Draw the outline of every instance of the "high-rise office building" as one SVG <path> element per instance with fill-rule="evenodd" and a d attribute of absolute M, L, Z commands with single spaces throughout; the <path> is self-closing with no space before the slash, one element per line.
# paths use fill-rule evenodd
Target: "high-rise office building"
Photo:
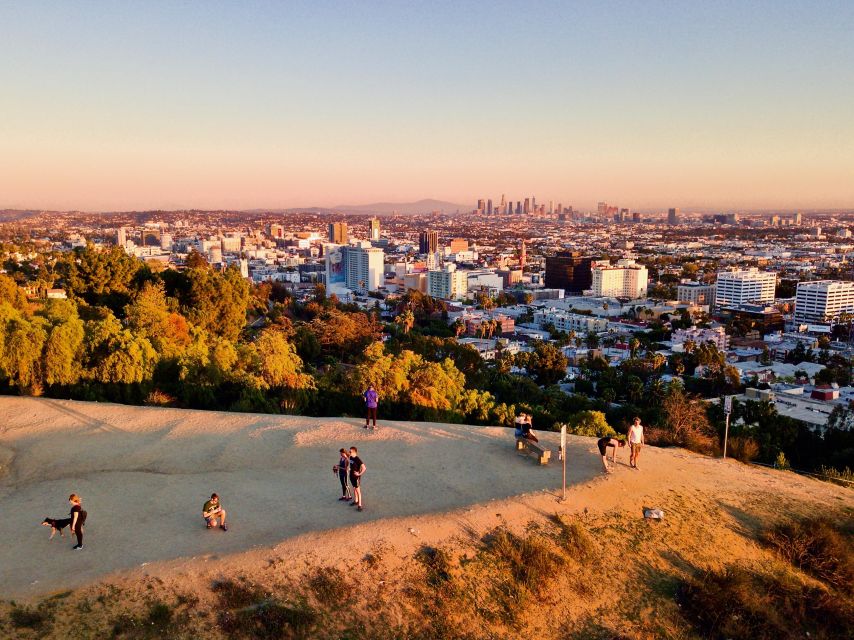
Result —
<path fill-rule="evenodd" d="M 523 212 L 528 215 L 531 211 L 531 205 L 530 198 L 525 198 L 524 203 L 524 207 Z"/>
<path fill-rule="evenodd" d="M 520 267 L 524 268 L 526 265 L 527 258 L 526 245 L 526 241 L 523 239 L 521 243 L 520 254 Z"/>
<path fill-rule="evenodd" d="M 378 248 L 366 248 L 355 246 L 345 246 L 341 248 L 344 258 L 345 280 L 347 288 L 362 293 L 370 291 L 375 291 L 383 284 L 384 270 L 384 252 Z"/>
<path fill-rule="evenodd" d="M 478 199 L 477 204 L 477 209 L 479 213 L 484 213 L 486 208 L 485 201 L 484 199 Z"/>
<path fill-rule="evenodd" d="M 348 231 L 348 227 L 346 222 L 337 222 L 328 224 L 328 242 L 336 244 L 347 244 L 349 240 Z"/>
<path fill-rule="evenodd" d="M 516 205 L 516 209 L 515 213 L 519 216 L 522 212 L 522 203 L 521 201 L 517 201 Z"/>
<path fill-rule="evenodd" d="M 668 211 L 668 216 L 667 221 L 669 225 L 675 225 L 679 224 L 679 208 L 670 208 Z"/>
<path fill-rule="evenodd" d="M 854 282 L 845 281 L 820 280 L 822 281 L 798 282 L 795 301 L 794 320 L 796 324 L 808 324 L 821 325 L 834 324 L 840 320 L 840 315 L 854 313 Z"/>
<path fill-rule="evenodd" d="M 419 233 L 419 253 L 424 254 L 431 254 L 436 252 L 438 248 L 438 232 L 427 230 Z"/>
<path fill-rule="evenodd" d="M 373 242 L 380 240 L 380 220 L 375 217 L 369 220 L 369 240 Z"/>
<path fill-rule="evenodd" d="M 719 308 L 727 306 L 737 306 L 750 303 L 772 303 L 775 297 L 776 273 L 770 272 L 762 272 L 755 268 L 745 270 L 722 272 L 718 273 L 715 294 L 715 306 Z"/>
<path fill-rule="evenodd" d="M 488 199 L 487 201 L 486 210 L 487 214 L 491 216 L 493 213 L 493 203 L 492 199 Z"/>
<path fill-rule="evenodd" d="M 636 211 L 632 213 L 632 221 L 636 223 L 640 223 L 641 221 L 641 216 L 639 212 Z"/>
<path fill-rule="evenodd" d="M 579 252 L 567 252 L 559 252 L 553 256 L 546 256 L 545 277 L 545 287 L 551 289 L 560 289 L 572 293 L 578 293 L 591 288 L 592 280 L 592 263 L 595 259 L 589 256 L 584 256 Z"/>
<path fill-rule="evenodd" d="M 127 240 L 127 232 L 125 227 L 119 227 L 117 230 L 117 245 L 123 248 L 125 247 Z"/>

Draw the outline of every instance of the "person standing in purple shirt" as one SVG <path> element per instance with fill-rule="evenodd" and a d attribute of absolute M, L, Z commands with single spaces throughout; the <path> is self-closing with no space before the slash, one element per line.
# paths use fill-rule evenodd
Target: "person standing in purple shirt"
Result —
<path fill-rule="evenodd" d="M 363 394 L 366 406 L 366 423 L 364 428 L 368 430 L 370 423 L 372 417 L 373 419 L 373 428 L 376 429 L 378 400 L 378 394 L 373 385 L 371 384 Z"/>

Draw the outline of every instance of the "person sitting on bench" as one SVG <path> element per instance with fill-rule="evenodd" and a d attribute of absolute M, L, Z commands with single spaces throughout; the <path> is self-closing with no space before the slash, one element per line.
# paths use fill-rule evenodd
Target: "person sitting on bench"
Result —
<path fill-rule="evenodd" d="M 522 439 L 524 436 L 524 431 L 523 427 L 525 420 L 525 413 L 521 413 L 515 417 L 514 424 L 515 428 L 514 433 L 516 439 Z"/>
<path fill-rule="evenodd" d="M 533 442 L 538 442 L 538 439 L 533 432 L 532 427 L 532 420 L 530 414 L 522 414 L 524 421 L 522 424 L 522 434 L 524 438 Z"/>

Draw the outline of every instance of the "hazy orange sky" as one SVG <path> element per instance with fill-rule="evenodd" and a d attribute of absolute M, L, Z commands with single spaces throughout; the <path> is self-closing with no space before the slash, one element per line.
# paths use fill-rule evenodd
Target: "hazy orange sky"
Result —
<path fill-rule="evenodd" d="M 7 3 L 0 7 L 0 87 L 0 207 L 106 210 L 164 208 L 242 208 L 353 204 L 434 197 L 473 206 L 475 198 L 539 198 L 590 209 L 600 200 L 626 207 L 809 208 L 854 206 L 854 3 L 777 1 L 744 3 L 510 3 L 205 3 Z"/>

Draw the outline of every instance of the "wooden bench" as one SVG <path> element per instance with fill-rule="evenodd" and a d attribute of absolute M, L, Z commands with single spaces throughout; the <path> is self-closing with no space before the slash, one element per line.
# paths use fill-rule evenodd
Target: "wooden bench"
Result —
<path fill-rule="evenodd" d="M 552 452 L 539 444 L 524 438 L 516 438 L 516 450 L 530 453 L 534 453 L 537 457 L 539 464 L 544 465 L 548 464 Z"/>

